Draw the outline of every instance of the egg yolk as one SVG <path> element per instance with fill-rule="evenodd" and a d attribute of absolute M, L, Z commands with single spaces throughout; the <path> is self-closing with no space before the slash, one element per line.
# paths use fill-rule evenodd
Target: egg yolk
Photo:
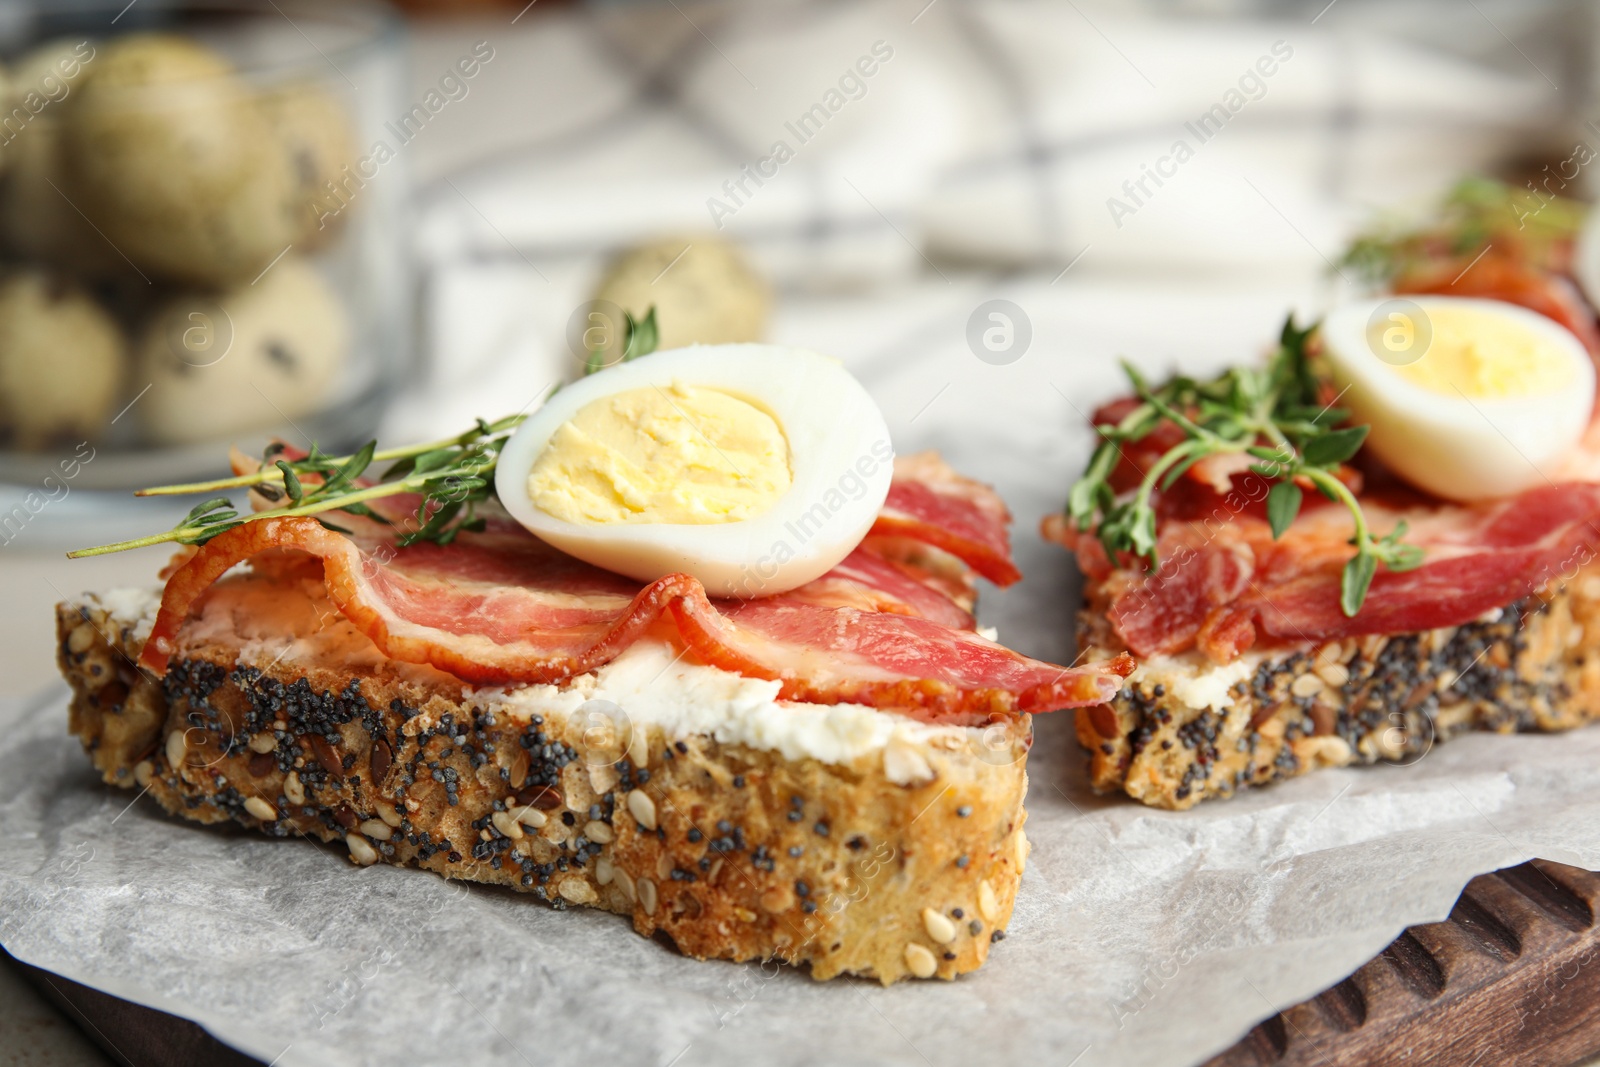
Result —
<path fill-rule="evenodd" d="M 1428 311 L 1432 339 L 1422 357 L 1409 364 L 1392 366 L 1396 374 L 1433 393 L 1454 397 L 1462 395 L 1472 399 L 1508 399 L 1557 393 L 1572 383 L 1573 373 L 1568 354 L 1542 335 L 1513 319 L 1481 308 L 1436 306 Z"/>
<path fill-rule="evenodd" d="M 781 428 L 771 415 L 747 401 L 717 390 L 674 383 L 670 386 L 633 389 L 592 401 L 556 430 L 530 470 L 527 489 L 534 504 L 549 515 L 576 524 L 716 524 L 742 521 L 764 513 L 787 491 L 792 482 L 788 444 Z"/>

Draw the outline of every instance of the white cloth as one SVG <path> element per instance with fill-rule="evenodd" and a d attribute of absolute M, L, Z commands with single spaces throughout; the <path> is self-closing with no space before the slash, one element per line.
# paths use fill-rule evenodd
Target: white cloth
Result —
<path fill-rule="evenodd" d="M 791 287 L 851 287 L 928 270 L 922 255 L 1017 264 L 1067 264 L 1086 248 L 1085 266 L 1204 266 L 1309 262 L 1335 255 L 1356 209 L 1434 191 L 1461 173 L 1504 156 L 1557 117 L 1560 100 L 1547 75 L 1494 36 L 1510 73 L 1407 41 L 1409 28 L 1367 4 L 1332 8 L 1317 24 L 1223 19 L 1165 20 L 1046 0 L 938 0 L 921 11 L 902 3 L 617 7 L 547 16 L 504 63 L 524 64 L 521 105 L 543 132 L 533 141 L 434 186 L 425 203 L 421 245 L 429 263 L 526 258 L 536 263 L 609 249 L 654 233 L 717 228 L 745 243 L 770 277 Z M 1181 141 L 1195 153 L 1162 184 L 1126 192 Z M 762 183 L 728 188 L 781 142 L 793 155 Z M 1480 5 L 1511 36 L 1549 11 Z M 1226 125 L 1208 141 L 1196 137 L 1197 119 L 1220 104 Z M 1134 210 L 1114 218 L 1113 197 Z M 812 108 L 813 126 L 796 124 Z"/>
<path fill-rule="evenodd" d="M 419 223 L 429 364 L 386 421 L 384 436 L 404 440 L 453 432 L 473 417 L 518 409 L 573 371 L 565 324 L 591 293 L 604 256 L 629 243 L 661 234 L 716 230 L 739 241 L 783 295 L 770 340 L 797 341 L 795 310 L 834 295 L 868 296 L 874 307 L 927 304 L 974 271 L 1066 276 L 1056 292 L 1087 276 L 1122 278 L 1135 293 L 1155 275 L 1213 281 L 1222 273 L 1301 280 L 1326 272 L 1352 230 L 1377 205 L 1433 195 L 1459 175 L 1507 155 L 1556 121 L 1563 103 L 1529 43 L 1526 59 L 1497 34 L 1522 38 L 1549 8 L 1510 9 L 1482 0 L 1483 24 L 1450 27 L 1459 54 L 1406 42 L 1438 37 L 1436 25 L 1404 25 L 1405 10 L 1342 0 L 1314 24 L 1216 18 L 1176 21 L 1106 11 L 1084 0 L 933 0 L 857 3 L 615 5 L 529 16 L 511 34 L 500 24 L 419 36 L 415 68 L 421 85 L 482 35 L 497 49 L 469 100 L 420 140 L 415 163 L 427 182 Z M 866 347 L 850 334 L 828 351 L 847 359 Z M 762 160 L 770 176 L 727 189 Z M 1511 57 L 1497 66 L 1460 56 Z M 1176 163 L 1178 141 L 1193 154 Z M 777 142 L 793 153 L 778 164 Z"/>

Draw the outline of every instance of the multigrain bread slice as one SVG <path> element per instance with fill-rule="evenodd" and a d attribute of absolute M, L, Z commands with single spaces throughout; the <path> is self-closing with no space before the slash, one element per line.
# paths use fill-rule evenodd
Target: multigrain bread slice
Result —
<path fill-rule="evenodd" d="M 1434 744 L 1471 729 L 1503 732 L 1568 730 L 1600 718 L 1600 561 L 1593 561 L 1528 597 L 1466 625 L 1405 634 L 1380 635 L 1248 653 L 1222 667 L 1198 652 L 1145 658 L 1113 703 L 1077 711 L 1078 739 L 1089 752 L 1092 784 L 1101 791 L 1121 791 L 1151 806 L 1182 810 L 1208 799 L 1335 765 L 1415 762 Z M 1123 651 L 1108 622 L 1108 584 L 1088 580 L 1078 636 L 1086 661 L 1097 661 Z"/>
<path fill-rule="evenodd" d="M 385 862 L 513 888 L 556 906 L 585 905 L 627 915 L 640 935 L 667 934 L 683 953 L 697 958 L 775 959 L 806 966 L 813 977 L 947 978 L 978 968 L 1005 931 L 1028 849 L 1023 827 L 1030 721 L 1025 715 L 985 729 L 929 726 L 870 708 L 761 704 L 749 687 L 771 685 L 665 659 L 658 686 L 688 674 L 709 693 L 705 706 L 656 722 L 603 699 L 605 671 L 558 686 L 480 690 L 433 669 L 389 660 L 325 601 L 320 582 L 236 574 L 220 582 L 179 634 L 180 651 L 159 680 L 134 666 L 154 618 L 156 594 L 129 590 L 57 605 L 60 665 L 72 688 L 70 724 L 108 784 L 145 790 L 169 812 L 203 823 L 231 821 L 275 835 L 343 842 L 356 865 Z"/>

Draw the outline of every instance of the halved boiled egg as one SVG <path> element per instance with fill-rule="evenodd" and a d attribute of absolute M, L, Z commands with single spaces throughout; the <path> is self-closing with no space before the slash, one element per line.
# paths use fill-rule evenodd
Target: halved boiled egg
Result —
<path fill-rule="evenodd" d="M 1595 400 L 1596 369 L 1580 340 L 1557 322 L 1520 306 L 1493 300 L 1427 295 L 1367 300 L 1342 306 L 1327 316 L 1321 330 L 1325 355 L 1355 421 L 1371 425 L 1367 447 L 1392 470 L 1417 487 L 1444 498 L 1466 502 L 1509 496 L 1540 484 L 1584 435 Z"/>
<path fill-rule="evenodd" d="M 894 458 L 885 419 L 865 390 L 836 360 L 805 350 L 765 344 L 729 344 L 668 350 L 623 363 L 563 387 L 513 434 L 499 456 L 495 490 L 509 514 L 539 538 L 579 559 L 645 582 L 679 571 L 698 578 L 712 595 L 750 598 L 785 592 L 824 574 L 852 551 L 872 526 L 889 490 Z"/>

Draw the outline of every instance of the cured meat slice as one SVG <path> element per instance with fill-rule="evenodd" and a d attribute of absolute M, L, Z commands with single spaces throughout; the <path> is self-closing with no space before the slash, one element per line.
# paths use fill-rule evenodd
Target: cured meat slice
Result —
<path fill-rule="evenodd" d="M 1360 613 L 1346 618 L 1339 604 L 1340 572 L 1352 552 L 1350 516 L 1337 507 L 1307 511 L 1276 541 L 1265 522 L 1243 514 L 1217 529 L 1200 523 L 1165 523 L 1159 539 L 1163 563 L 1154 575 L 1128 566 L 1119 576 L 1093 535 L 1079 535 L 1056 516 L 1046 522 L 1045 535 L 1075 548 L 1086 573 L 1110 590 L 1108 614 L 1118 635 L 1136 655 L 1170 654 L 1198 647 L 1217 662 L 1228 662 L 1258 643 L 1314 642 L 1372 634 L 1409 633 L 1465 624 L 1558 582 L 1600 552 L 1600 483 L 1547 485 L 1491 504 L 1472 506 L 1437 504 L 1396 509 L 1371 500 L 1363 501 L 1370 524 L 1382 531 L 1405 519 L 1410 528 L 1406 541 L 1425 548 L 1425 562 L 1414 571 L 1377 573 Z"/>
<path fill-rule="evenodd" d="M 1021 711 L 1045 711 L 1110 700 L 1132 668 L 1131 661 L 1068 669 L 1030 659 L 965 630 L 912 612 L 921 596 L 938 595 L 882 561 L 851 560 L 844 576 L 829 576 L 784 596 L 757 601 L 710 601 L 698 581 L 684 574 L 671 574 L 643 587 L 566 557 L 526 534 L 465 535 L 449 546 L 425 545 L 385 551 L 301 517 L 254 521 L 225 532 L 194 553 L 169 579 L 158 617 L 140 660 L 144 667 L 161 674 L 176 646 L 179 628 L 205 590 L 237 563 L 273 549 L 295 549 L 321 559 L 328 595 L 344 616 L 394 660 L 427 663 L 478 684 L 558 682 L 603 664 L 654 629 L 666 628 L 708 663 L 783 682 L 784 697 L 821 702 L 859 702 L 902 709 L 932 721 L 965 721 Z M 899 612 L 841 605 L 878 578 Z"/>
<path fill-rule="evenodd" d="M 1047 711 L 1110 700 L 1133 665 L 1126 657 L 1106 664 L 1068 668 L 1031 659 L 981 637 L 948 569 L 965 565 L 998 581 L 1016 580 L 1006 528 L 1010 516 L 991 489 L 956 475 L 934 455 L 898 460 L 889 504 L 874 534 L 829 573 L 796 590 L 761 600 L 711 600 L 697 579 L 674 573 L 644 585 L 567 557 L 491 510 L 483 531 L 462 533 L 451 543 L 395 547 L 393 527 L 357 516 L 338 515 L 339 533 L 308 517 L 257 519 L 221 534 L 175 563 L 141 665 L 160 674 L 179 645 L 182 624 L 210 586 L 240 562 L 257 559 L 263 568 L 286 550 L 320 559 L 324 586 L 341 613 L 392 659 L 426 663 L 478 684 L 556 683 L 596 668 L 645 637 L 676 642 L 705 662 L 756 677 L 780 681 L 787 700 L 870 703 L 934 721 L 977 722 L 996 715 Z M 925 570 L 902 548 L 909 540 L 938 550 Z M 396 523 L 414 502 L 380 512 Z"/>
<path fill-rule="evenodd" d="M 998 495 L 988 486 L 957 474 L 932 452 L 896 458 L 894 480 L 872 533 L 880 535 L 912 537 L 955 555 L 987 579 L 1003 586 L 1017 582 L 1022 575 L 1011 560 L 1008 527 L 1011 516 Z"/>

